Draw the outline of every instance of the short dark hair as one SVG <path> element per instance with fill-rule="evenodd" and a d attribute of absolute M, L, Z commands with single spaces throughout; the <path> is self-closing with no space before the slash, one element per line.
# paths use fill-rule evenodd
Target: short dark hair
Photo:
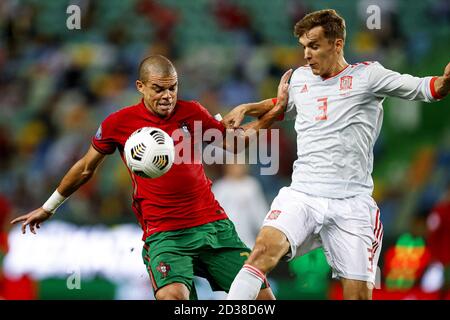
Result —
<path fill-rule="evenodd" d="M 139 66 L 139 80 L 144 81 L 148 80 L 149 74 L 156 74 L 160 75 L 165 76 L 176 74 L 176 70 L 174 66 L 170 60 L 165 57 L 161 55 L 151 55 L 142 60 Z"/>
<path fill-rule="evenodd" d="M 322 10 L 313 12 L 308 14 L 295 24 L 294 30 L 294 34 L 298 39 L 304 34 L 315 27 L 322 26 L 324 30 L 325 37 L 330 40 L 341 39 L 345 40 L 346 34 L 346 30 L 345 21 L 335 10 L 331 9 Z"/>

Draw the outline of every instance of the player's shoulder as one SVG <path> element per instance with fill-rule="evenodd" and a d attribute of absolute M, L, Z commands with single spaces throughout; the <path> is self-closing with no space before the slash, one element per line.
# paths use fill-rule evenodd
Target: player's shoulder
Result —
<path fill-rule="evenodd" d="M 308 65 L 303 65 L 294 70 L 291 77 L 291 83 L 294 82 L 299 81 L 302 79 L 309 77 L 313 75 L 311 69 L 312 68 Z"/>
<path fill-rule="evenodd" d="M 382 67 L 382 65 L 377 61 L 362 61 L 364 62 L 359 62 L 349 65 L 351 72 L 367 72 L 372 69 L 375 68 Z"/>
<path fill-rule="evenodd" d="M 361 80 L 364 79 L 370 82 L 373 75 L 373 74 L 377 74 L 383 69 L 384 69 L 382 65 L 377 61 L 362 61 L 364 62 L 360 62 L 349 65 L 348 69 L 350 69 L 347 73 L 347 75 L 355 77 Z"/>
<path fill-rule="evenodd" d="M 198 101 L 194 100 L 182 100 L 178 99 L 177 101 L 177 105 L 181 107 L 196 108 L 202 107 L 201 106 L 201 105 Z"/>
<path fill-rule="evenodd" d="M 130 121 L 130 119 L 133 119 L 134 115 L 139 114 L 140 110 L 141 103 L 139 103 L 134 105 L 124 106 L 106 116 L 102 122 L 103 126 L 109 126 L 116 127 L 117 125 L 124 124 Z"/>
<path fill-rule="evenodd" d="M 109 115 L 109 117 L 114 118 L 121 118 L 130 116 L 132 114 L 139 113 L 142 102 L 139 102 L 139 103 L 132 105 L 124 106 L 117 110 L 113 112 Z"/>
<path fill-rule="evenodd" d="M 201 103 L 195 100 L 177 100 L 177 107 L 176 111 L 178 115 L 190 115 L 205 111 L 205 109 Z"/>
<path fill-rule="evenodd" d="M 294 70 L 292 77 L 293 76 L 297 76 L 305 74 L 312 74 L 312 71 L 310 66 L 306 64 L 306 65 L 301 66 Z"/>
<path fill-rule="evenodd" d="M 130 115 L 128 114 L 136 113 L 141 111 L 143 102 L 142 101 L 138 103 L 133 105 L 125 106 L 121 108 L 117 111 L 115 113 L 119 115 Z"/>

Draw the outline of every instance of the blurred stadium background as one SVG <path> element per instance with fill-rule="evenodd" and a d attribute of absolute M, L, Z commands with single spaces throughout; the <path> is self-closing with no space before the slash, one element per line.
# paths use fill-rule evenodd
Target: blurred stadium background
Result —
<path fill-rule="evenodd" d="M 152 53 L 162 53 L 174 61 L 180 76 L 179 99 L 198 99 L 212 114 L 225 113 L 237 104 L 275 96 L 278 79 L 286 69 L 303 64 L 302 56 L 292 32 L 294 23 L 309 11 L 334 7 L 347 21 L 346 59 L 349 63 L 376 59 L 389 68 L 419 76 L 441 75 L 450 57 L 450 0 L 397 1 L 251 0 L 71 0 L 2 0 L 0 5 L 0 297 L 6 299 L 153 299 L 149 279 L 141 259 L 141 233 L 130 207 L 131 186 L 129 178 L 117 154 L 108 158 L 95 178 L 72 197 L 40 231 L 38 235 L 21 235 L 19 228 L 8 225 L 11 218 L 40 206 L 53 191 L 65 171 L 87 150 L 91 137 L 104 117 L 124 105 L 134 104 L 139 98 L 134 86 L 137 66 L 142 58 Z M 374 299 L 450 299 L 450 99 L 431 104 L 386 99 L 383 129 L 375 149 L 374 196 L 380 207 L 385 231 L 380 265 L 381 289 L 374 292 Z M 321 249 L 279 266 L 271 278 L 276 295 L 281 299 L 341 299 L 340 285 L 333 280 Z M 276 124 L 280 130 L 280 172 L 274 176 L 260 176 L 257 164 L 249 166 L 249 174 L 269 204 L 281 186 L 289 184 L 295 152 L 295 133 L 291 122 Z M 81 30 L 68 30 L 66 7 L 74 3 L 82 9 Z M 381 30 L 370 30 L 366 27 L 367 7 L 373 3 L 381 8 Z M 222 298 L 222 294 L 213 294 L 206 283 L 199 280 L 196 285 L 201 299 Z M 209 177 L 216 182 L 224 176 L 224 167 L 216 165 L 206 167 Z"/>

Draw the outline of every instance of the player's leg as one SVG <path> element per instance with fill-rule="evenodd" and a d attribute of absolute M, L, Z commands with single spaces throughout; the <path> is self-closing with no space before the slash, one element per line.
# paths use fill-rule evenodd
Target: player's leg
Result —
<path fill-rule="evenodd" d="M 198 300 L 194 282 L 191 287 L 190 289 L 183 283 L 171 283 L 157 290 L 155 296 L 156 300 Z"/>
<path fill-rule="evenodd" d="M 256 300 L 274 300 L 276 299 L 273 293 L 273 292 L 270 287 L 266 287 L 261 289 L 260 290 L 256 298 Z"/>
<path fill-rule="evenodd" d="M 260 291 L 261 284 L 267 282 L 266 277 L 267 273 L 276 267 L 281 258 L 288 253 L 290 245 L 284 233 L 275 228 L 267 226 L 262 228 L 256 240 L 255 245 L 248 259 L 234 280 L 231 286 L 228 297 L 229 300 L 252 300 L 258 298 L 263 298 L 266 293 Z"/>
<path fill-rule="evenodd" d="M 196 297 L 193 283 L 194 271 L 192 257 L 198 244 L 191 240 L 184 230 L 179 231 L 163 232 L 153 235 L 146 239 L 143 250 L 143 259 L 150 277 L 156 300 L 186 300 Z M 185 243 L 190 243 L 190 247 Z"/>
<path fill-rule="evenodd" d="M 318 224 L 311 206 L 306 204 L 308 200 L 306 196 L 288 188 L 283 188 L 273 202 L 270 211 L 264 221 L 263 226 L 256 240 L 255 245 L 250 255 L 245 264 L 239 272 L 234 280 L 227 299 L 236 300 L 254 299 L 258 296 L 260 285 L 265 281 L 267 273 L 276 267 L 281 258 L 289 254 L 291 258 L 297 255 L 297 249 L 313 234 Z"/>
<path fill-rule="evenodd" d="M 340 281 L 343 289 L 343 293 L 344 299 L 349 300 L 372 300 L 372 295 L 373 285 L 369 282 L 360 280 L 348 279 L 342 278 Z"/>
<path fill-rule="evenodd" d="M 155 298 L 158 300 L 189 300 L 190 292 L 186 285 L 182 283 L 171 283 L 157 290 L 156 293 Z"/>
<path fill-rule="evenodd" d="M 203 250 L 198 261 L 194 260 L 194 274 L 206 278 L 209 282 L 213 290 L 225 291 L 228 292 L 233 281 L 236 276 L 249 256 L 250 250 L 240 239 L 236 231 L 233 223 L 229 220 L 225 219 L 208 224 L 215 229 L 211 229 L 207 250 Z M 258 300 L 271 300 L 275 299 L 268 283 L 266 282 L 262 284 L 261 289 L 257 297 Z"/>
<path fill-rule="evenodd" d="M 323 244 L 326 257 L 333 270 L 333 277 L 340 278 L 343 289 L 344 299 L 371 299 L 374 286 L 376 281 L 377 265 L 382 243 L 383 230 L 380 218 L 380 213 L 376 204 L 370 196 L 362 195 L 347 199 L 336 199 L 330 200 L 328 217 L 320 234 Z"/>
<path fill-rule="evenodd" d="M 290 246 L 290 244 L 285 234 L 278 229 L 270 226 L 264 226 L 257 237 L 254 247 L 246 263 L 246 264 L 255 268 L 264 274 L 266 274 L 276 267 L 282 257 L 288 253 Z"/>

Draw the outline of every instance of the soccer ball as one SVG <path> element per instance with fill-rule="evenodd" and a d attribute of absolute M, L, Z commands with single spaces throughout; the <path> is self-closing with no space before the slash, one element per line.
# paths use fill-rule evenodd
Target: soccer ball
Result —
<path fill-rule="evenodd" d="M 150 178 L 157 178 L 167 173 L 173 164 L 175 151 L 173 139 L 165 132 L 159 128 L 147 127 L 143 127 L 131 134 L 125 143 L 124 150 L 127 166 L 133 173 L 141 177 Z"/>

